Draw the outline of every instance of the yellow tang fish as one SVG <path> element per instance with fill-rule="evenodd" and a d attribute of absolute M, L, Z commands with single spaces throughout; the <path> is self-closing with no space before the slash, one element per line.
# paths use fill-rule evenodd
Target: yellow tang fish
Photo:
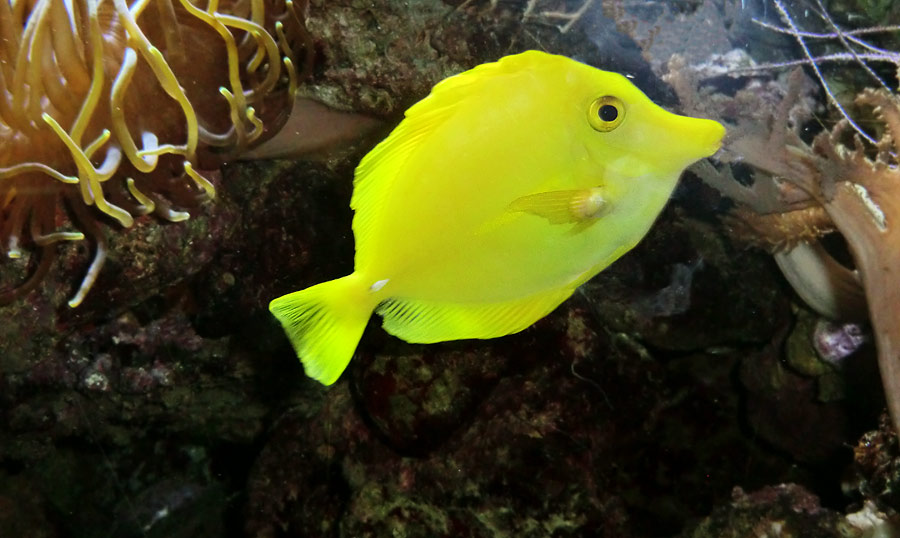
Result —
<path fill-rule="evenodd" d="M 686 166 L 717 151 L 725 131 L 718 122 L 674 115 L 656 105 L 624 77 L 561 56 L 529 51 L 479 66 L 438 83 L 427 97 L 411 107 L 395 130 L 363 158 L 356 171 L 351 204 L 356 248 L 354 273 L 272 300 L 270 309 L 284 327 L 309 376 L 327 385 L 335 382 L 350 361 L 373 310 L 382 316 L 385 331 L 411 343 L 426 343 L 469 338 L 492 338 L 519 332 L 551 312 L 580 286 L 637 244 L 660 213 Z"/>

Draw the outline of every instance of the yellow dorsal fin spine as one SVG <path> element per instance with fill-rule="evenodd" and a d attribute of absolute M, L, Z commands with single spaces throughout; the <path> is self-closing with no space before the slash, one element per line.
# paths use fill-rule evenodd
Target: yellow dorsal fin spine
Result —
<path fill-rule="evenodd" d="M 504 57 L 497 61 L 478 65 L 468 70 L 444 79 L 436 84 L 426 98 L 416 103 L 406 111 L 406 118 L 412 118 L 425 113 L 430 113 L 432 108 L 452 107 L 469 98 L 478 98 L 478 92 L 473 90 L 477 84 L 500 76 L 513 75 L 521 75 L 523 71 L 522 66 L 542 63 L 566 61 L 563 57 L 535 51 L 527 51 L 516 55 Z"/>
<path fill-rule="evenodd" d="M 307 375 L 326 385 L 332 385 L 345 369 L 351 359 L 371 315 L 377 303 L 356 273 L 348 276 L 316 285 L 306 289 L 283 296 L 271 301 L 269 309 L 282 325 L 303 365 Z"/>

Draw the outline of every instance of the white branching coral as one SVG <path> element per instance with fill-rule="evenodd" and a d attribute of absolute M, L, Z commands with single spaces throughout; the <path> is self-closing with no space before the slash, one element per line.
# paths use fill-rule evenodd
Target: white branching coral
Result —
<path fill-rule="evenodd" d="M 871 144 L 875 144 L 877 140 L 860 127 L 837 96 L 822 70 L 823 65 L 831 63 L 853 64 L 865 72 L 874 85 L 887 91 L 892 91 L 886 80 L 875 71 L 871 64 L 892 64 L 896 70 L 900 70 L 900 53 L 876 45 L 869 37 L 900 31 L 900 26 L 878 26 L 850 29 L 844 28 L 831 16 L 821 0 L 815 0 L 814 4 L 804 7 L 805 11 L 817 18 L 825 30 L 817 32 L 805 30 L 798 25 L 796 18 L 782 0 L 772 0 L 773 5 L 782 23 L 782 27 L 756 18 L 753 22 L 772 31 L 785 34 L 794 39 L 803 55 L 801 59 L 773 64 L 761 64 L 745 71 L 763 71 L 800 65 L 807 65 L 818 80 L 829 101 L 860 137 Z M 838 52 L 815 53 L 815 48 L 820 48 L 824 45 L 837 45 Z"/>

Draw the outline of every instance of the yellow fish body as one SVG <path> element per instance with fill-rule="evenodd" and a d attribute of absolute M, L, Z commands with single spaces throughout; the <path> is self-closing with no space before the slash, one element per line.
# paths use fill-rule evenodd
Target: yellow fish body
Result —
<path fill-rule="evenodd" d="M 351 207 L 355 210 L 353 229 L 356 242 L 355 271 L 350 275 L 272 300 L 270 309 L 284 327 L 308 375 L 327 385 L 335 381 L 347 366 L 373 310 L 383 316 L 384 330 L 409 342 L 424 343 L 471 338 L 493 338 L 521 331 L 552 311 L 581 285 L 633 247 L 645 234 L 663 208 L 685 166 L 718 150 L 725 129 L 714 121 L 674 115 L 657 106 L 625 78 L 557 55 L 529 51 L 479 66 L 438 83 L 427 97 L 410 108 L 397 128 L 362 160 L 356 171 Z"/>

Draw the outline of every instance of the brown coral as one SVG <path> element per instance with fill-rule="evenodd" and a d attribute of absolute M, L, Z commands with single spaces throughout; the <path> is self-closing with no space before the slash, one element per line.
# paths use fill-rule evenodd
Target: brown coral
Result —
<path fill-rule="evenodd" d="M 731 195 L 744 206 L 741 214 L 744 221 L 756 221 L 755 228 L 762 231 L 768 213 L 781 213 L 786 220 L 817 214 L 817 219 L 805 221 L 812 226 L 822 226 L 820 211 L 824 211 L 834 228 L 846 241 L 856 270 L 851 270 L 836 261 L 813 240 L 785 236 L 767 240 L 796 246 L 776 255 L 783 271 L 802 297 L 823 314 L 838 317 L 853 316 L 861 306 L 866 307 L 874 332 L 885 395 L 896 431 L 900 431 L 900 268 L 900 171 L 897 160 L 900 146 L 900 98 L 883 90 L 866 90 L 857 97 L 856 105 L 872 108 L 874 115 L 884 126 L 884 133 L 874 146 L 869 146 L 857 135 L 850 133 L 851 124 L 843 119 L 831 129 L 818 134 L 810 144 L 805 144 L 788 124 L 786 111 L 796 100 L 801 74 L 798 70 L 792 78 L 791 88 L 767 136 L 748 134 L 732 142 L 731 149 L 747 163 L 764 172 L 756 176 L 753 188 L 737 187 L 731 178 L 713 173 L 708 169 L 700 173 L 707 182 Z M 784 234 L 797 228 L 781 228 Z M 767 233 L 779 230 L 769 227 Z M 809 213 L 808 208 L 819 208 Z"/>
<path fill-rule="evenodd" d="M 96 245 L 94 259 L 70 306 L 78 306 L 94 282 L 106 255 L 106 244 L 99 223 L 108 217 L 127 228 L 138 215 L 153 213 L 175 222 L 189 217 L 184 210 L 215 194 L 213 185 L 198 172 L 261 141 L 289 113 L 301 52 L 311 53 L 303 22 L 305 2 L 266 0 L 135 0 L 73 0 L 14 0 L 0 3 L 0 250 L 29 269 L 29 278 L 0 292 L 0 305 L 32 289 L 49 269 L 58 242 L 91 239 Z"/>

